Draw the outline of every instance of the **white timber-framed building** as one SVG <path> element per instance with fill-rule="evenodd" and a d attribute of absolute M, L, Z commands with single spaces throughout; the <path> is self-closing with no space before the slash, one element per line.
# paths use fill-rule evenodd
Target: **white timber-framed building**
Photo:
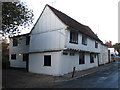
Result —
<path fill-rule="evenodd" d="M 108 58 L 108 47 L 105 45 L 103 43 L 98 37 L 89 27 L 82 24 L 73 19 L 60 11 L 48 5 L 46 5 L 36 23 L 30 33 L 28 34 L 17 36 L 11 38 L 10 39 L 10 66 L 12 67 L 27 68 L 29 72 L 35 73 L 52 75 L 59 76 L 72 72 L 74 67 L 75 67 L 76 72 L 77 71 L 88 69 L 93 67 L 97 67 L 100 65 L 110 62 Z M 17 45 L 12 45 L 17 42 Z M 28 45 L 25 44 L 28 43 Z M 16 38 L 16 37 L 17 37 L 17 41 Z"/>

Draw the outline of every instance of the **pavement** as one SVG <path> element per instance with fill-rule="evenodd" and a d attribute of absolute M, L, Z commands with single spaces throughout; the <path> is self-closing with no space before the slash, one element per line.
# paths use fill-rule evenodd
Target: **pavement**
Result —
<path fill-rule="evenodd" d="M 71 73 L 61 76 L 54 77 L 54 82 L 62 82 L 69 81 L 79 78 L 83 77 L 88 75 L 99 71 L 103 71 L 104 69 L 104 71 L 108 69 L 109 69 L 109 68 L 111 65 L 112 64 L 115 62 L 110 62 L 112 63 L 109 63 L 96 67 L 91 68 L 86 70 L 78 71 L 77 70 L 74 74 L 74 77 L 72 77 L 72 73 Z"/>
<path fill-rule="evenodd" d="M 86 70 L 80 71 L 76 71 L 73 78 L 72 77 L 72 73 L 67 74 L 62 76 L 55 76 L 47 75 L 39 74 L 29 73 L 24 70 L 12 69 L 7 69 L 2 71 L 2 87 L 7 88 L 43 88 L 50 87 L 50 86 L 58 84 L 64 82 L 73 80 L 79 78 L 83 77 L 96 72 L 100 71 L 104 71 L 110 68 L 111 66 L 112 68 L 112 64 L 116 62 L 112 62 L 108 64 L 107 64 L 97 67 L 91 68 Z"/>

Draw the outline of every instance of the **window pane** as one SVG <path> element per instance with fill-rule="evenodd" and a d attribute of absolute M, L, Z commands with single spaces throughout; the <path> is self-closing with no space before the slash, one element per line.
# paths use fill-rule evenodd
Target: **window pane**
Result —
<path fill-rule="evenodd" d="M 76 32 L 70 32 L 70 43 L 74 43 L 78 44 L 78 33 Z"/>
<path fill-rule="evenodd" d="M 16 54 L 12 54 L 11 56 L 11 60 L 12 59 L 16 60 Z"/>
<path fill-rule="evenodd" d="M 94 54 L 90 54 L 90 63 L 94 63 Z"/>
<path fill-rule="evenodd" d="M 23 61 L 28 61 L 29 57 L 29 54 L 23 54 Z"/>
<path fill-rule="evenodd" d="M 30 36 L 26 36 L 26 45 L 29 45 L 30 40 Z"/>
<path fill-rule="evenodd" d="M 17 38 L 13 38 L 13 46 L 17 46 L 18 44 L 18 42 Z"/>
<path fill-rule="evenodd" d="M 98 44 L 95 40 L 95 48 L 98 48 Z"/>
<path fill-rule="evenodd" d="M 84 52 L 80 52 L 79 55 L 79 64 L 85 64 L 85 56 Z"/>
<path fill-rule="evenodd" d="M 51 66 L 51 55 L 45 55 L 44 58 L 44 66 Z"/>
<path fill-rule="evenodd" d="M 87 45 L 87 37 L 84 35 L 82 35 L 82 43 L 83 45 Z"/>

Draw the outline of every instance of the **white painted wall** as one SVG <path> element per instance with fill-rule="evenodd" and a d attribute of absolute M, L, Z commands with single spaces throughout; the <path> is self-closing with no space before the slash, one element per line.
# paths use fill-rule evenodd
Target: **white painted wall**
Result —
<path fill-rule="evenodd" d="M 53 52 L 39 53 L 34 53 L 30 54 L 29 65 L 29 72 L 37 73 L 44 74 L 54 75 L 59 76 L 60 74 L 60 66 L 61 62 L 59 61 L 61 61 L 61 57 L 59 56 L 61 56 L 61 52 L 60 51 L 58 52 Z M 44 66 L 44 55 L 51 55 L 51 66 Z"/>
<path fill-rule="evenodd" d="M 61 75 L 63 75 L 69 73 L 73 71 L 73 67 L 76 67 L 76 71 L 84 70 L 90 68 L 99 66 L 98 65 L 97 57 L 95 58 L 94 59 L 94 63 L 90 63 L 90 53 L 85 53 L 85 64 L 79 64 L 79 53 L 77 52 L 76 51 L 75 56 L 70 56 L 70 52 L 68 52 L 68 55 L 62 55 L 62 52 L 61 55 Z"/>
<path fill-rule="evenodd" d="M 65 26 L 59 19 L 51 10 L 52 9 L 49 9 L 48 5 L 44 10 L 39 20 L 35 26 L 33 31 L 32 29 L 32 33 L 30 34 L 37 34 L 50 31 L 55 31 L 60 30 L 66 28 L 66 24 Z"/>
<path fill-rule="evenodd" d="M 99 61 L 100 66 L 102 64 L 104 64 L 109 62 L 108 59 L 108 47 L 104 45 L 101 44 L 100 46 L 101 50 L 100 48 Z"/>
<path fill-rule="evenodd" d="M 23 55 L 22 54 L 24 54 L 24 53 L 28 53 L 28 50 L 29 50 L 29 45 L 26 45 L 26 36 L 20 36 L 19 39 L 18 39 L 19 41 L 18 41 L 19 43 L 18 43 L 18 46 L 13 46 L 13 39 L 12 38 L 10 38 L 10 45 L 9 45 L 9 61 L 10 61 L 10 65 L 11 67 L 25 68 L 26 67 L 26 62 L 25 61 L 23 61 Z M 11 59 L 11 54 L 16 54 L 16 60 L 13 60 Z M 21 55 L 20 55 L 21 54 Z"/>
<path fill-rule="evenodd" d="M 27 62 L 23 61 L 23 56 L 18 54 L 16 54 L 16 60 L 12 60 L 11 58 L 11 54 L 9 57 L 10 59 L 10 67 L 22 68 L 26 68 L 26 63 Z"/>
<path fill-rule="evenodd" d="M 55 50 L 59 50 L 64 49 L 65 45 L 65 30 L 64 29 L 60 30 L 54 31 L 43 33 L 32 35 L 31 36 L 31 41 L 29 42 L 33 42 L 30 44 L 29 52 L 45 51 Z"/>
<path fill-rule="evenodd" d="M 31 41 L 29 42 L 33 42 L 30 45 L 29 51 L 31 52 L 44 51 L 53 50 L 57 50 L 64 49 L 65 43 L 65 30 L 66 26 L 61 22 L 49 8 L 50 7 L 46 7 L 41 16 L 39 20 L 32 31 L 31 36 Z"/>
<path fill-rule="evenodd" d="M 18 41 L 19 39 L 18 44 L 18 46 L 13 46 L 13 40 L 14 39 L 10 38 L 10 43 L 9 47 L 10 47 L 9 53 L 11 54 L 18 53 L 28 53 L 29 47 L 29 45 L 26 45 L 26 36 L 23 36 L 19 37 Z"/>
<path fill-rule="evenodd" d="M 63 55 L 62 51 L 58 51 L 60 52 L 54 52 L 38 53 L 34 53 L 30 54 L 29 67 L 29 72 L 36 73 L 45 74 L 59 76 L 69 73 L 73 71 L 73 67 L 76 67 L 77 72 L 78 71 L 83 70 L 94 67 L 97 67 L 98 65 L 97 56 L 94 60 L 94 63 L 90 63 L 90 54 L 88 53 L 85 54 L 85 64 L 80 64 L 79 66 L 79 53 L 75 53 L 75 56 L 70 56 L 70 52 L 68 50 L 68 55 Z M 44 66 L 44 55 L 51 55 L 51 66 Z"/>
<path fill-rule="evenodd" d="M 87 46 L 82 44 L 82 35 L 80 32 L 78 35 L 78 44 L 70 43 L 69 44 L 70 38 L 70 31 L 68 30 L 67 32 L 66 30 L 67 38 L 66 44 L 67 48 L 68 48 L 80 50 L 88 51 L 100 53 L 100 43 L 98 43 L 98 48 L 95 48 L 95 40 L 92 39 L 88 37 L 87 40 Z"/>

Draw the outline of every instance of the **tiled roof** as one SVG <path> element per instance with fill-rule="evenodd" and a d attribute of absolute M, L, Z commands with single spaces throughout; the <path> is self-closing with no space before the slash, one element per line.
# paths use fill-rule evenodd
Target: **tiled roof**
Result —
<path fill-rule="evenodd" d="M 47 6 L 51 9 L 56 16 L 66 25 L 69 27 L 67 28 L 70 28 L 72 30 L 77 30 L 83 34 L 84 34 L 98 41 L 102 42 L 98 37 L 89 27 L 82 24 L 73 19 L 67 15 L 56 9 L 48 5 L 45 6 Z"/>

